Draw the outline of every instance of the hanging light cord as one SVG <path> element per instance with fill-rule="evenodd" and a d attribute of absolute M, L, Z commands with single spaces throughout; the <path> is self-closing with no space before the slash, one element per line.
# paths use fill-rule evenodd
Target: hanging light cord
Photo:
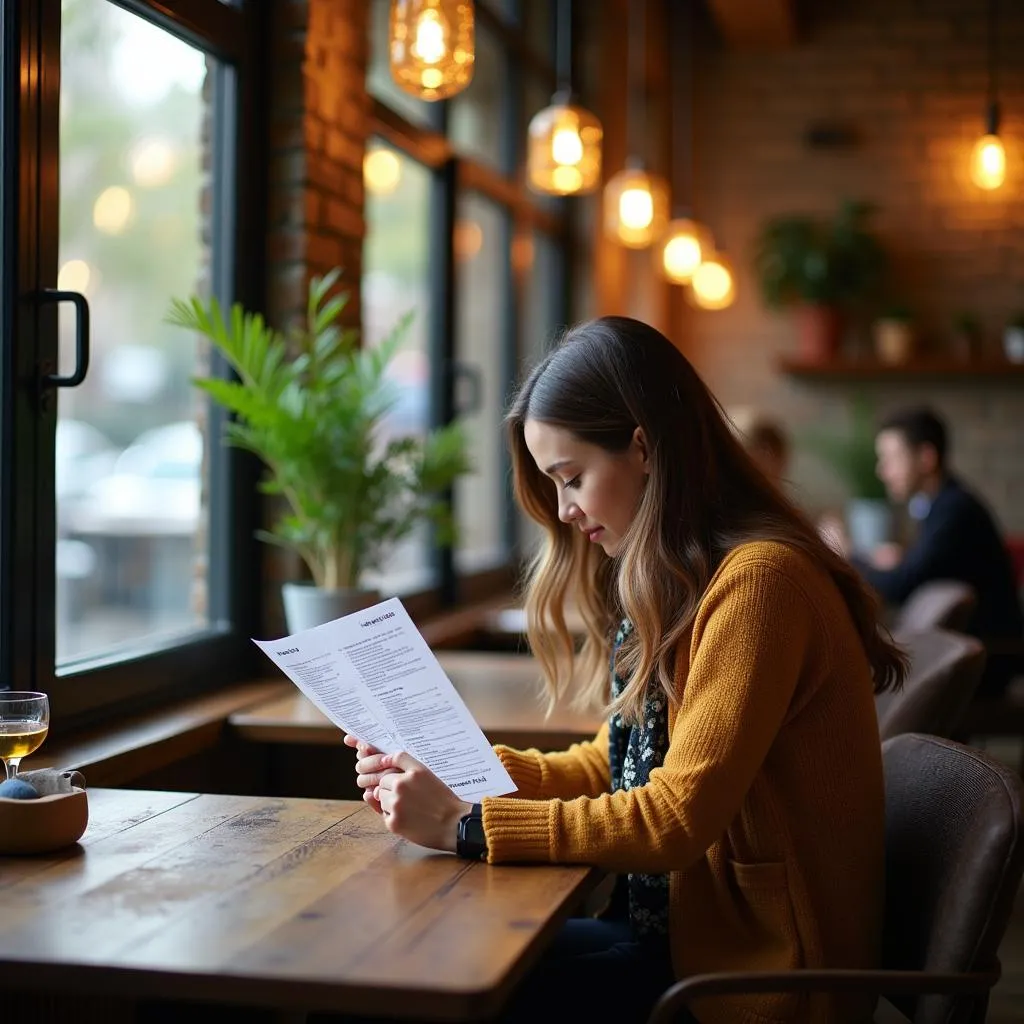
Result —
<path fill-rule="evenodd" d="M 557 87 L 558 91 L 573 94 L 573 71 L 572 60 L 573 34 L 572 30 L 573 20 L 572 0 L 559 0 L 556 16 L 556 75 L 558 80 Z"/>
<path fill-rule="evenodd" d="M 674 186 L 674 216 L 692 215 L 694 176 L 694 148 L 693 144 L 694 122 L 694 85 L 693 0 L 683 0 L 672 8 L 676 44 L 672 69 L 673 89 L 673 102 L 671 106 L 672 165 Z"/>
<path fill-rule="evenodd" d="M 998 4 L 997 0 L 989 0 L 987 15 L 988 91 L 987 130 L 989 134 L 997 134 L 999 129 L 999 122 L 1000 116 L 998 98 Z"/>
<path fill-rule="evenodd" d="M 646 18 L 646 0 L 635 0 L 630 5 L 630 16 L 628 50 L 629 103 L 627 111 L 627 159 L 642 159 L 645 155 L 645 103 L 644 62 Z"/>

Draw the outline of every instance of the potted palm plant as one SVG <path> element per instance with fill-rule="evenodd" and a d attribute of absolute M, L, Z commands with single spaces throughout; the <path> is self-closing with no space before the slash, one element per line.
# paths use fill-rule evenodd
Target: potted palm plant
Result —
<path fill-rule="evenodd" d="M 852 550 L 856 553 L 866 555 L 890 539 L 892 530 L 892 511 L 888 502 L 884 486 L 876 474 L 875 418 L 872 406 L 866 399 L 860 397 L 853 400 L 848 428 L 839 432 L 815 431 L 804 436 L 805 445 L 830 466 L 845 483 L 848 495 L 844 516 Z"/>
<path fill-rule="evenodd" d="M 357 331 L 338 324 L 348 295 L 332 293 L 341 273 L 336 270 L 310 282 L 305 323 L 287 336 L 270 327 L 261 316 L 235 305 L 225 316 L 215 298 L 172 301 L 168 322 L 203 335 L 223 356 L 238 378 L 198 377 L 193 383 L 233 415 L 225 427 L 225 441 L 254 453 L 267 468 L 261 490 L 282 500 L 283 510 L 261 538 L 297 552 L 309 569 L 312 583 L 285 583 L 283 593 L 288 628 L 294 632 L 372 604 L 379 595 L 362 587 L 365 572 L 378 568 L 389 549 L 423 520 L 433 523 L 440 543 L 450 542 L 453 524 L 442 494 L 458 476 L 470 470 L 465 437 L 458 423 L 436 429 L 421 437 L 383 438 L 382 426 L 398 395 L 385 375 L 390 361 L 402 344 L 411 316 L 404 316 L 380 346 L 360 348 Z"/>
<path fill-rule="evenodd" d="M 761 229 L 756 244 L 754 263 L 764 301 L 769 308 L 796 308 L 798 315 L 799 345 L 801 357 L 808 362 L 826 362 L 837 355 L 849 317 L 864 310 L 879 289 L 885 269 L 885 254 L 880 244 L 867 227 L 873 208 L 864 202 L 846 201 L 829 222 L 805 215 L 789 215 L 770 220 Z"/>

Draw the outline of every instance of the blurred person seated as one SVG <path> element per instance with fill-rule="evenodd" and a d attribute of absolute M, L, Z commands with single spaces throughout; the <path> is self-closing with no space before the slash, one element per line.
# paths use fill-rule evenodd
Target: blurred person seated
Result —
<path fill-rule="evenodd" d="M 876 436 L 877 473 L 894 503 L 906 504 L 909 516 L 917 522 L 916 536 L 906 549 L 891 543 L 881 545 L 865 558 L 852 553 L 842 524 L 834 519 L 822 523 L 821 532 L 828 542 L 847 557 L 887 603 L 899 606 L 920 584 L 939 579 L 959 580 L 973 587 L 979 600 L 968 629 L 974 636 L 993 644 L 978 695 L 998 696 L 1022 667 L 1018 648 L 1024 635 L 1024 620 L 1009 551 L 988 508 L 949 471 L 947 430 L 943 421 L 929 408 L 916 408 L 895 413 L 882 423 Z"/>
<path fill-rule="evenodd" d="M 789 439 L 783 427 L 769 417 L 746 410 L 731 413 L 732 423 L 747 452 L 762 471 L 777 487 L 784 488 L 789 468 L 790 456 L 790 446 Z"/>

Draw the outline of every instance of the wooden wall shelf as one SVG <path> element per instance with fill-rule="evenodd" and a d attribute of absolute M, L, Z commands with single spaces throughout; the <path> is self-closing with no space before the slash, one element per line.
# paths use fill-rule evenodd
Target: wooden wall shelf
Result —
<path fill-rule="evenodd" d="M 838 383 L 870 380 L 912 383 L 915 379 L 949 383 L 1003 380 L 1014 385 L 1024 384 L 1024 364 L 997 359 L 969 362 L 946 358 L 920 359 L 897 365 L 892 365 L 869 359 L 855 360 L 839 359 L 825 363 L 813 363 L 794 358 L 782 358 L 778 364 L 781 372 L 794 377 Z"/>

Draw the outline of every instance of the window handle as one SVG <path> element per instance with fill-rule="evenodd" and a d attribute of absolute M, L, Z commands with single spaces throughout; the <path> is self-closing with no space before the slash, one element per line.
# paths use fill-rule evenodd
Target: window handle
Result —
<path fill-rule="evenodd" d="M 90 313 L 88 303 L 84 295 L 75 291 L 52 289 L 43 289 L 38 294 L 39 302 L 44 303 L 54 303 L 69 302 L 74 305 L 76 312 L 75 342 L 76 364 L 73 372 L 69 375 L 47 374 L 43 379 L 44 384 L 54 387 L 76 387 L 84 381 L 88 370 L 90 349 Z"/>

